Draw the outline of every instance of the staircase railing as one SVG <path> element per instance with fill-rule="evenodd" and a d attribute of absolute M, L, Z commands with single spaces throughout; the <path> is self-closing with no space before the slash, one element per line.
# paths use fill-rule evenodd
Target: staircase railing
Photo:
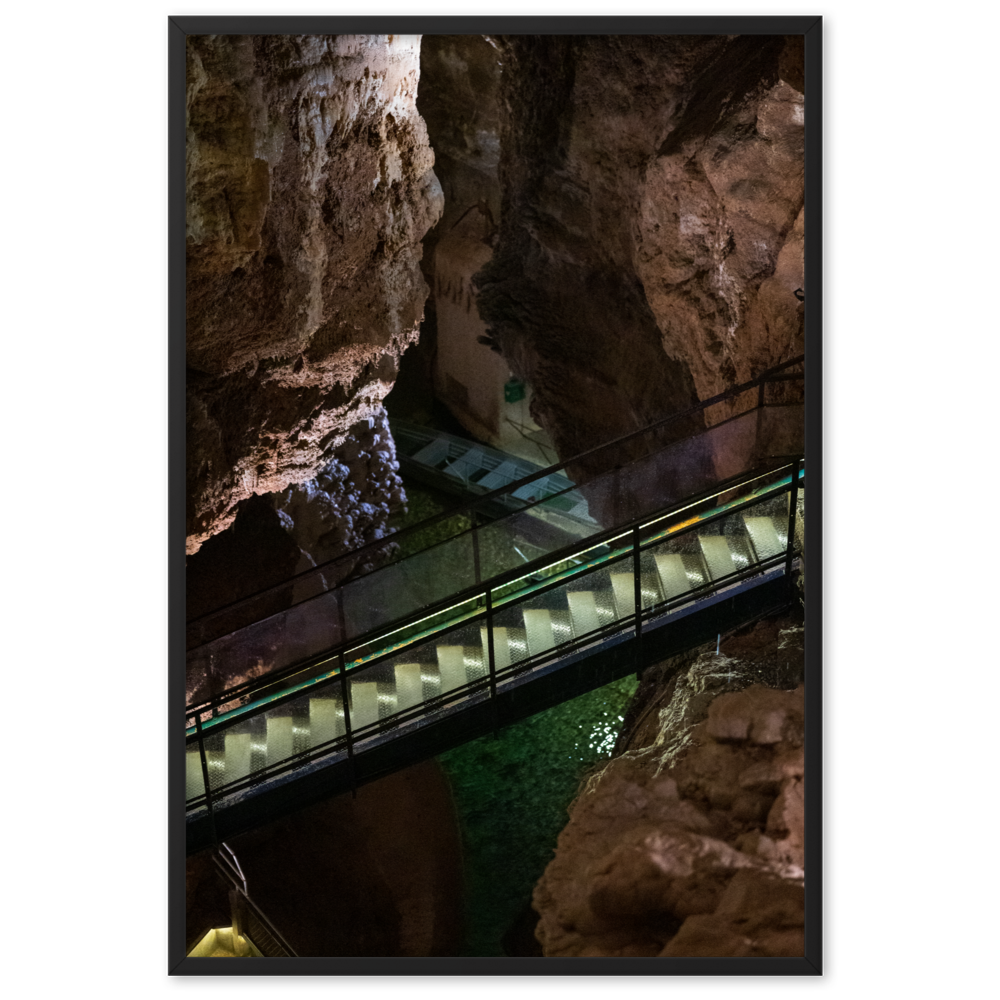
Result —
<path fill-rule="evenodd" d="M 498 697 L 498 691 L 549 671 L 579 651 L 624 638 L 638 639 L 696 608 L 781 577 L 790 580 L 795 556 L 801 553 L 805 466 L 798 459 L 779 468 L 735 479 L 690 500 L 626 522 L 599 535 L 460 592 L 451 599 L 356 640 L 331 646 L 325 654 L 280 675 L 258 680 L 191 707 L 188 718 L 188 814 L 212 803 L 211 798 L 236 794 L 301 768 L 355 755 L 427 721 Z"/>
<path fill-rule="evenodd" d="M 263 957 L 298 957 L 296 953 L 249 896 L 246 880 L 235 854 L 224 841 L 213 856 L 213 863 L 229 887 L 229 893 L 234 945 L 242 939 L 249 940 Z"/>
<path fill-rule="evenodd" d="M 439 544 L 334 589 L 322 590 L 274 615 L 189 650 L 187 667 L 189 702 L 220 695 L 264 673 L 277 676 L 312 657 L 410 616 L 423 616 L 430 607 L 500 575 L 514 572 L 539 558 L 554 558 L 566 545 L 565 522 L 550 533 L 546 521 L 559 519 L 560 493 L 504 517 L 480 524 Z M 600 525 L 624 525 L 693 495 L 716 488 L 720 482 L 757 466 L 780 463 L 782 457 L 769 455 L 754 443 L 777 441 L 777 450 L 790 456 L 801 449 L 801 435 L 786 433 L 800 422 L 801 406 L 787 384 L 803 377 L 801 372 L 790 372 L 782 371 L 749 383 L 742 399 L 726 394 L 725 406 L 748 407 L 701 432 L 608 470 L 575 488 L 587 498 L 596 522 L 575 522 L 574 535 L 582 542 L 607 530 Z M 710 399 L 703 407 L 721 405 Z"/>
<path fill-rule="evenodd" d="M 801 403 L 801 392 L 788 385 L 803 380 L 804 354 L 767 370 L 749 381 L 637 430 L 620 436 L 437 515 L 377 539 L 268 588 L 191 620 L 188 624 L 187 646 L 190 651 L 272 614 L 276 603 L 286 602 L 290 608 L 329 588 L 326 579 L 341 580 L 347 573 L 372 572 L 383 568 L 397 545 L 414 541 L 424 529 L 449 522 L 458 535 L 466 529 L 455 527 L 472 521 L 471 537 L 475 537 L 477 526 L 495 520 L 498 501 L 525 509 L 542 505 L 557 511 L 562 500 L 562 493 L 532 499 L 528 487 L 563 469 L 577 470 L 576 482 L 563 493 L 580 489 L 595 470 L 621 467 L 623 457 L 629 460 L 663 451 L 666 445 L 682 443 L 699 429 L 710 430 L 753 412 L 759 440 L 768 437 L 763 426 L 766 410 Z"/>

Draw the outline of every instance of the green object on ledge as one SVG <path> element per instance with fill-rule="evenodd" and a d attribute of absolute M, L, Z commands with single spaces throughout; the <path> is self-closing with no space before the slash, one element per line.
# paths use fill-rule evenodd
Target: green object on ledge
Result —
<path fill-rule="evenodd" d="M 504 394 L 505 402 L 511 403 L 520 401 L 525 398 L 526 389 L 525 382 L 515 377 L 513 377 L 504 384 Z"/>

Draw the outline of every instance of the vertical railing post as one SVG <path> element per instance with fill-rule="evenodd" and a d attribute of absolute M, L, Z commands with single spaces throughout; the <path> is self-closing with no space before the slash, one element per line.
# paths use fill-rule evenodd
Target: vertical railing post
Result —
<path fill-rule="evenodd" d="M 211 712 L 213 718 L 217 717 L 218 711 L 218 697 L 215 683 L 214 654 L 210 654 L 209 659 L 209 693 L 211 701 Z"/>
<path fill-rule="evenodd" d="M 214 814 L 214 809 L 211 792 L 206 753 L 200 714 L 199 710 L 195 715 L 195 723 L 202 771 L 206 797 L 206 803 L 208 810 L 213 842 L 217 850 L 219 845 Z"/>
<path fill-rule="evenodd" d="M 493 627 L 493 613 L 491 588 L 487 588 L 485 595 L 486 601 L 487 654 L 489 677 L 489 695 L 492 707 L 493 731 L 495 737 L 498 731 L 498 713 L 496 689 L 495 653 Z"/>
<path fill-rule="evenodd" d="M 609 523 L 619 523 L 622 517 L 621 512 L 622 501 L 621 494 L 621 465 L 617 465 L 613 470 L 614 474 L 612 495 L 613 511 L 610 516 Z"/>
<path fill-rule="evenodd" d="M 473 559 L 474 564 L 475 584 L 478 585 L 482 582 L 481 569 L 479 539 L 479 527 L 475 522 L 475 518 L 473 513 L 472 522 L 473 520 L 472 533 Z"/>
<path fill-rule="evenodd" d="M 793 466 L 791 490 L 789 494 L 790 500 L 790 505 L 787 531 L 788 535 L 786 551 L 785 576 L 790 581 L 791 571 L 794 553 L 795 527 L 799 481 L 799 474 L 801 459 L 796 459 Z"/>
<path fill-rule="evenodd" d="M 337 645 L 346 643 L 347 639 L 347 633 L 345 612 L 344 605 L 344 590 L 339 583 L 334 589 L 334 593 L 336 601 L 337 619 L 338 628 Z"/>
<path fill-rule="evenodd" d="M 640 542 L 640 528 L 637 524 L 633 530 L 633 565 L 634 587 L 635 623 L 636 655 L 636 676 L 640 677 L 642 670 L 642 659 L 641 648 L 642 626 L 641 565 Z"/>
<path fill-rule="evenodd" d="M 338 656 L 338 670 L 340 677 L 345 727 L 345 733 L 347 744 L 347 751 L 351 781 L 352 799 L 357 797 L 357 784 L 353 745 L 353 739 L 350 720 L 349 693 L 349 686 L 346 678 L 344 654 L 342 651 Z"/>
<path fill-rule="evenodd" d="M 242 902 L 242 894 L 238 889 L 232 888 L 229 893 L 234 951 L 237 957 L 246 957 L 249 953 L 249 949 L 246 943 L 247 933 L 247 927 Z"/>

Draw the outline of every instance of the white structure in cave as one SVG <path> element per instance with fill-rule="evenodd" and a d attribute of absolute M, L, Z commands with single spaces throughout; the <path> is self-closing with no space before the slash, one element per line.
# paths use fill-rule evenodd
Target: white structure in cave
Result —
<path fill-rule="evenodd" d="M 487 241 L 488 221 L 481 213 L 471 211 L 441 239 L 435 250 L 435 298 L 437 313 L 437 348 L 434 369 L 434 388 L 462 424 L 477 438 L 499 449 L 542 466 L 554 464 L 559 459 L 550 438 L 530 416 L 531 388 L 519 382 L 505 393 L 505 388 L 512 380 L 510 369 L 503 357 L 477 340 L 488 332 L 478 312 L 472 277 L 491 258 L 492 250 Z"/>

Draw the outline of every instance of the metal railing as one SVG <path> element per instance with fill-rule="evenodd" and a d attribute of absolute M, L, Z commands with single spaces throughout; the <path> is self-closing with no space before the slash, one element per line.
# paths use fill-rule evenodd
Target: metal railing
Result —
<path fill-rule="evenodd" d="M 262 620 L 189 650 L 187 668 L 189 704 L 235 691 L 252 678 L 265 674 L 277 677 L 327 651 L 358 641 L 362 636 L 408 618 L 425 616 L 432 607 L 468 590 L 482 587 L 485 581 L 522 572 L 526 565 L 556 557 L 575 536 L 578 545 L 605 534 L 609 526 L 628 524 L 705 491 L 756 466 L 781 464 L 780 454 L 790 455 L 801 450 L 801 406 L 787 382 L 802 378 L 802 372 L 784 373 L 754 383 L 743 398 L 729 398 L 726 406 L 746 407 L 697 434 L 620 465 L 577 486 L 599 518 L 589 523 L 577 521 L 573 533 L 567 534 L 564 523 L 549 533 L 546 519 L 559 517 L 560 493 L 543 499 L 518 512 L 483 523 L 391 565 L 330 590 L 323 590 Z M 777 457 L 767 454 L 761 443 L 776 442 Z M 767 400 L 770 391 L 779 397 L 777 402 Z"/>
<path fill-rule="evenodd" d="M 328 591 L 325 576 L 340 580 L 352 565 L 357 579 L 357 566 L 369 565 L 367 575 L 392 565 L 391 559 L 400 544 L 414 541 L 425 529 L 450 522 L 454 527 L 472 521 L 472 529 L 456 528 L 455 538 L 465 533 L 474 539 L 483 525 L 497 520 L 498 501 L 525 510 L 545 505 L 556 508 L 565 493 L 582 489 L 593 475 L 589 470 L 620 467 L 622 454 L 631 454 L 633 462 L 661 451 L 668 445 L 681 443 L 689 436 L 670 438 L 671 426 L 683 426 L 700 420 L 704 430 L 712 430 L 720 424 L 705 425 L 705 417 L 720 409 L 740 410 L 727 416 L 732 421 L 752 411 L 759 417 L 768 407 L 789 405 L 780 392 L 786 383 L 804 380 L 803 365 L 803 354 L 761 373 L 758 377 L 637 430 L 618 437 L 422 521 L 382 537 L 300 573 L 266 589 L 188 621 L 187 647 L 190 651 L 272 615 L 278 595 L 286 594 L 289 608 L 308 600 L 319 591 Z M 515 497 L 532 484 L 569 467 L 580 471 L 576 482 L 563 491 L 534 500 Z M 768 402 L 768 391 L 779 398 Z M 373 561 L 380 555 L 384 557 L 377 565 Z"/>
<path fill-rule="evenodd" d="M 780 576 L 790 581 L 795 556 L 801 552 L 800 519 L 804 500 L 804 465 L 798 458 L 784 466 L 728 481 L 705 493 L 628 522 L 452 596 L 446 601 L 370 634 L 339 645 L 283 674 L 254 681 L 191 707 L 188 718 L 189 765 L 204 776 L 200 793 L 189 785 L 188 812 L 211 806 L 213 798 L 235 794 L 303 767 L 364 752 L 415 725 L 487 700 L 496 703 L 499 690 L 554 668 L 572 654 L 623 636 L 641 641 L 645 632 L 671 623 L 671 616 Z M 461 660 L 465 681 L 445 687 L 444 673 L 419 670 L 430 647 L 442 647 Z M 701 538 L 721 539 L 734 568 L 723 573 L 697 553 Z M 551 642 L 535 650 L 528 634 L 530 614 L 552 625 Z M 567 627 L 566 606 L 573 612 L 573 597 L 593 608 L 589 628 Z M 687 574 L 688 588 L 668 593 L 664 567 Z M 400 690 L 416 676 L 421 694 L 413 704 L 401 704 Z M 231 743 L 234 762 L 237 742 L 245 752 L 232 769 L 224 764 Z M 762 541 L 749 529 L 752 520 L 758 532 L 770 531 L 777 542 Z M 631 588 L 632 610 L 626 607 L 624 586 Z M 282 748 L 271 752 L 272 727 Z"/>
<path fill-rule="evenodd" d="M 217 870 L 229 887 L 229 893 L 234 945 L 242 938 L 250 941 L 263 957 L 298 957 L 296 953 L 249 896 L 246 880 L 235 854 L 224 841 L 213 856 L 213 862 Z"/>

